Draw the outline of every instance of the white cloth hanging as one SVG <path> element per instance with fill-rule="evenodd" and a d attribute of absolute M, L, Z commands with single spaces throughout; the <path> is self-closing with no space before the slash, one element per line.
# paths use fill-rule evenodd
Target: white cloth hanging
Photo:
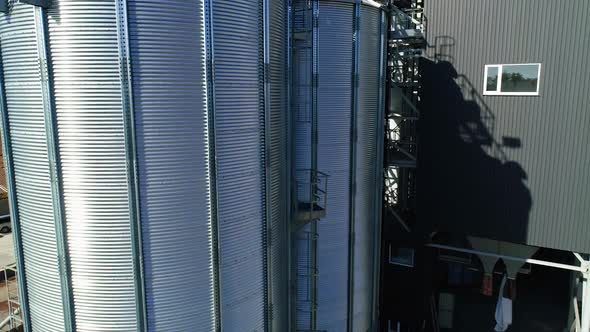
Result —
<path fill-rule="evenodd" d="M 503 296 L 507 278 L 504 274 L 502 281 L 498 297 L 495 314 L 496 323 L 495 332 L 503 332 L 507 330 L 512 323 L 512 300 Z"/>

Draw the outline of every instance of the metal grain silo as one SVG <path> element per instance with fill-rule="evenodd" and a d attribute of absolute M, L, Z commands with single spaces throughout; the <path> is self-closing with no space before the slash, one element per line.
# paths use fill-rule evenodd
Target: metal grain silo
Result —
<path fill-rule="evenodd" d="M 379 259 L 381 192 L 379 184 L 382 170 L 382 145 L 384 84 L 385 14 L 380 4 L 372 1 L 317 0 L 312 2 L 302 1 L 295 3 L 294 31 L 294 98 L 296 154 L 296 165 L 299 170 L 310 167 L 314 172 L 320 171 L 328 175 L 326 214 L 300 229 L 295 238 L 297 267 L 295 273 L 297 278 L 296 323 L 298 329 L 334 331 L 366 331 L 373 327 L 376 320 L 376 297 Z M 310 195 L 299 189 L 299 201 L 305 201 Z"/>
<path fill-rule="evenodd" d="M 2 122 L 19 268 L 26 331 L 201 331 L 284 330 L 287 312 L 275 303 L 286 300 L 288 266 L 280 260 L 287 250 L 287 162 L 286 157 L 287 105 L 287 7 L 284 1 L 89 0 L 11 1 L 8 12 L 0 15 Z"/>
<path fill-rule="evenodd" d="M 268 327 L 282 332 L 286 323 L 284 306 L 279 302 L 286 301 L 288 268 L 283 258 L 286 252 L 287 186 L 286 133 L 287 129 L 286 98 L 287 9 L 285 1 L 217 0 L 211 2 L 211 44 L 212 56 L 214 131 L 216 162 L 217 212 L 219 229 L 220 285 L 222 328 L 229 331 L 261 331 Z"/>

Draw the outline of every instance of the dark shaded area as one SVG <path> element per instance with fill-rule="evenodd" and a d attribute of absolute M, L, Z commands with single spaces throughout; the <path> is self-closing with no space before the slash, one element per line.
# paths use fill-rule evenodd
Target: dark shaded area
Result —
<path fill-rule="evenodd" d="M 502 136 L 502 145 L 508 148 L 520 148 L 522 145 L 521 141 L 519 138 L 511 137 L 504 136 L 503 138 Z"/>
<path fill-rule="evenodd" d="M 452 329 L 441 329 L 440 332 L 492 332 L 495 325 L 495 309 L 501 282 L 505 267 L 502 260 L 498 260 L 495 268 L 493 292 L 492 297 L 481 294 L 483 275 L 483 267 L 477 257 L 467 254 L 440 251 L 423 246 L 425 239 L 418 238 L 413 234 L 404 233 L 394 223 L 384 229 L 384 235 L 391 237 L 393 244 L 399 247 L 414 247 L 416 255 L 414 268 L 390 264 L 387 258 L 383 263 L 381 331 L 387 332 L 388 322 L 401 322 L 402 331 L 421 332 L 437 331 L 433 327 L 433 310 L 440 323 L 441 319 L 439 310 L 441 293 L 452 294 Z M 570 271 L 535 265 L 526 267 L 528 274 L 518 274 L 516 286 L 516 298 L 513 304 L 513 323 L 508 331 L 517 332 L 543 331 L 552 332 L 560 332 L 571 325 L 571 291 L 573 275 Z M 567 264 L 576 264 L 570 252 L 547 249 L 542 249 L 533 257 L 542 260 L 561 262 Z M 462 247 L 468 246 L 467 241 L 463 237 L 450 234 L 438 234 L 435 241 Z M 451 253 L 465 258 L 465 262 L 444 259 L 443 255 Z"/>
<path fill-rule="evenodd" d="M 530 274 L 519 274 L 517 280 L 517 296 L 513 304 L 513 323 L 507 331 L 518 332 L 536 331 L 541 332 L 557 332 L 565 331 L 569 324 L 568 319 L 570 307 L 570 294 L 569 289 L 572 279 L 572 275 L 570 271 L 540 266 L 532 266 Z M 494 277 L 494 295 L 490 298 L 479 293 L 482 271 L 475 271 L 467 266 L 459 266 L 452 271 L 446 262 L 438 262 L 435 277 L 438 281 L 438 291 L 453 294 L 455 299 L 452 329 L 442 329 L 443 332 L 494 332 L 495 320 L 494 315 L 498 293 L 504 269 L 501 259 L 496 265 Z M 571 253 L 552 250 L 546 250 L 539 253 L 536 258 L 540 259 L 573 263 Z M 458 272 L 461 276 L 461 284 L 453 285 L 449 280 L 449 274 Z"/>
<path fill-rule="evenodd" d="M 412 8 L 412 1 L 410 0 L 394 0 L 392 4 L 401 9 L 408 9 Z"/>
<path fill-rule="evenodd" d="M 417 186 L 417 224 L 423 234 L 435 231 L 443 231 L 471 235 L 518 243 L 526 243 L 529 213 L 532 205 L 531 195 L 526 185 L 527 174 L 519 164 L 506 158 L 502 144 L 495 142 L 493 135 L 493 116 L 471 82 L 465 77 L 458 74 L 450 62 L 438 62 L 424 59 L 420 65 L 423 85 L 419 134 L 419 144 Z M 522 144 L 518 138 L 512 137 L 505 142 L 512 148 L 517 148 Z"/>
<path fill-rule="evenodd" d="M 429 320 L 431 316 L 432 301 L 434 300 L 434 270 L 435 250 L 423 246 L 427 241 L 414 232 L 410 233 L 403 229 L 399 223 L 384 219 L 382 234 L 384 240 L 382 250 L 384 259 L 382 263 L 381 298 L 381 331 L 387 332 L 388 322 L 400 322 L 404 328 L 408 328 L 412 331 L 430 331 L 428 326 L 423 326 L 425 320 Z M 389 248 L 391 244 L 394 248 L 403 248 L 414 249 L 414 266 L 412 267 L 390 264 L 389 259 Z"/>

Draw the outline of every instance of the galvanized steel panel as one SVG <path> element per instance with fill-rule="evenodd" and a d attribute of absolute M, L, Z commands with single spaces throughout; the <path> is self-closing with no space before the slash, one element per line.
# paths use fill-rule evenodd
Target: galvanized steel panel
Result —
<path fill-rule="evenodd" d="M 350 151 L 351 133 L 353 53 L 353 27 L 354 5 L 349 3 L 319 1 L 319 9 L 318 92 L 318 169 L 330 175 L 329 188 L 329 205 L 325 218 L 318 223 L 319 235 L 318 239 L 319 273 L 318 298 L 318 330 L 345 331 L 347 326 L 348 281 L 349 210 L 351 185 L 350 181 L 351 161 Z"/>
<path fill-rule="evenodd" d="M 71 263 L 71 274 L 77 331 L 102 331 L 106 330 L 135 331 L 137 327 L 135 295 L 127 185 L 127 175 L 116 25 L 115 1 L 84 1 L 62 0 L 56 1 L 48 12 L 50 44 L 54 76 L 54 94 L 58 128 L 59 149 L 63 178 L 63 194 L 69 251 Z"/>
<path fill-rule="evenodd" d="M 14 4 L 11 12 L 0 17 L 0 34 L 4 72 L 4 81 L 10 126 L 10 135 L 12 142 L 16 192 L 21 229 L 31 324 L 31 328 L 36 331 L 64 331 L 64 310 L 62 304 L 60 280 L 58 268 L 54 218 L 50 181 L 40 76 L 34 18 L 33 7 L 22 4 Z"/>
<path fill-rule="evenodd" d="M 203 6 L 201 1 L 129 1 L 128 15 L 139 172 L 140 201 L 149 329 L 215 329 L 214 279 L 208 121 L 205 75 Z M 261 4 L 248 1 L 215 1 L 212 6 L 214 91 L 216 170 L 220 251 L 221 310 L 224 331 L 260 331 L 266 327 L 266 272 L 270 274 L 276 331 L 286 326 L 287 268 L 282 261 L 286 253 L 287 177 L 286 2 L 270 2 L 270 34 L 269 73 L 270 100 L 264 100 L 264 74 Z M 58 143 L 57 149 L 60 159 L 76 327 L 78 331 L 137 330 L 135 275 L 133 264 L 128 176 L 132 176 L 126 153 L 120 66 L 115 1 L 60 0 L 49 9 L 49 48 L 53 73 Z M 64 329 L 57 262 L 46 142 L 32 6 L 16 5 L 9 24 L 6 19 L 0 24 L 15 166 L 17 193 L 21 216 L 33 328 L 58 332 Z M 267 239 L 265 235 L 267 216 L 271 227 L 271 271 L 265 271 Z M 269 166 L 269 179 L 264 179 L 265 167 Z M 265 114 L 264 103 L 269 103 L 269 114 Z M 270 216 L 265 215 L 268 197 Z"/>
<path fill-rule="evenodd" d="M 431 114 L 458 114 L 457 109 L 475 109 L 481 115 L 487 131 L 496 142 L 503 145 L 504 137 L 513 138 L 512 143 L 502 148 L 505 157 L 485 146 L 481 146 L 498 164 L 513 161 L 519 164 L 523 173 L 506 171 L 507 167 L 490 167 L 480 170 L 483 176 L 503 185 L 499 188 L 482 188 L 482 191 L 456 190 L 456 196 L 450 196 L 447 185 L 434 173 L 432 183 L 424 183 L 439 206 L 421 206 L 419 214 L 426 223 L 432 220 L 453 230 L 545 247 L 584 252 L 590 252 L 590 225 L 588 218 L 590 211 L 590 149 L 589 111 L 590 99 L 590 77 L 585 55 L 590 48 L 590 31 L 587 19 L 590 12 L 590 2 L 581 0 L 555 2 L 550 0 L 492 1 L 486 0 L 437 0 L 426 3 L 429 44 L 436 48 L 436 58 L 450 63 L 449 69 L 443 69 L 443 74 L 449 77 L 450 69 L 467 78 L 473 84 L 473 90 L 463 89 L 464 96 L 449 103 L 449 96 L 431 101 L 435 111 L 423 110 L 425 117 Z M 542 63 L 539 97 L 483 96 L 484 64 Z M 443 141 L 434 137 L 432 146 L 420 145 L 425 153 L 445 151 L 445 155 L 431 160 L 451 159 L 448 152 L 458 151 L 457 146 L 442 145 Z M 475 195 L 487 197 L 481 200 L 482 209 L 465 216 L 463 197 Z M 519 206 L 501 200 L 504 195 L 493 194 L 499 190 L 510 194 L 513 199 L 520 190 Z M 426 84 L 438 84 L 443 76 L 439 72 L 425 79 Z M 481 213 L 495 203 L 499 203 L 494 213 L 498 218 L 490 218 L 491 213 Z M 452 177 L 450 182 L 457 188 L 463 188 L 457 177 Z M 434 118 L 433 127 L 440 133 L 441 121 Z M 566 27 L 557 29 L 551 22 L 564 22 Z M 451 202 L 440 197 L 454 197 Z"/>
<path fill-rule="evenodd" d="M 264 155 L 264 125 L 263 82 L 264 62 L 262 30 L 262 3 L 249 0 L 217 0 L 212 3 L 212 20 L 214 53 L 215 133 L 217 164 L 218 211 L 220 254 L 221 312 L 224 331 L 262 331 L 265 327 L 266 280 L 265 275 L 265 210 Z"/>
<path fill-rule="evenodd" d="M 318 299 L 317 330 L 342 331 L 347 329 L 349 323 L 352 319 L 351 331 L 363 331 L 369 329 L 372 323 L 373 311 L 374 254 L 377 211 L 375 202 L 377 182 L 376 173 L 378 157 L 377 144 L 382 112 L 379 100 L 381 86 L 381 11 L 375 7 L 361 5 L 358 58 L 355 59 L 354 38 L 355 5 L 351 2 L 333 1 L 319 1 L 318 46 L 318 99 L 317 103 L 318 139 L 318 170 L 326 172 L 329 176 L 327 216 L 318 222 Z M 298 328 L 309 328 L 310 290 L 311 267 L 307 257 L 310 253 L 309 242 L 309 228 L 298 232 L 296 245 L 299 258 L 296 271 L 298 278 L 297 286 L 298 308 L 296 320 Z M 303 168 L 310 163 L 310 156 L 312 116 L 305 117 L 310 110 L 311 96 L 302 89 L 303 93 L 295 93 L 296 103 L 302 108 L 294 110 L 296 120 L 299 114 L 304 121 L 296 121 L 297 142 L 297 166 Z M 311 52 L 295 50 L 294 59 L 298 64 L 296 68 L 310 69 Z M 354 263 L 349 281 L 349 240 L 352 236 L 355 242 L 353 247 Z M 352 97 L 355 86 L 353 73 L 355 61 L 359 64 L 358 95 Z M 304 83 L 312 81 L 310 73 L 297 70 L 295 78 Z M 353 138 L 352 119 L 355 109 L 352 102 L 356 103 L 357 113 L 354 124 L 357 140 Z M 351 234 L 351 218 L 350 211 L 354 211 L 354 235 Z M 348 305 L 352 307 L 353 318 L 348 316 Z M 352 282 L 352 293 L 349 295 L 349 282 Z M 354 198 L 354 204 L 351 200 L 351 191 Z"/>
<path fill-rule="evenodd" d="M 210 191 L 205 73 L 204 7 L 202 1 L 149 1 L 129 0 L 128 9 L 134 103 L 139 174 L 140 200 L 148 325 L 149 331 L 191 331 L 197 329 L 205 331 L 215 331 L 215 312 L 212 257 L 212 217 Z"/>
<path fill-rule="evenodd" d="M 380 118 L 384 115 L 380 107 L 380 90 L 382 85 L 380 73 L 382 67 L 381 58 L 381 11 L 377 8 L 369 6 L 361 6 L 359 41 L 359 78 L 358 111 L 356 117 L 356 131 L 357 131 L 355 180 L 356 184 L 355 207 L 355 227 L 353 304 L 352 331 L 368 331 L 372 324 L 374 255 L 380 254 L 374 252 L 376 219 L 378 215 L 375 204 L 376 196 L 375 188 L 381 179 L 377 179 L 376 164 L 382 151 L 378 151 L 379 129 L 383 122 Z"/>
<path fill-rule="evenodd" d="M 270 100 L 266 100 L 270 107 L 270 122 L 266 124 L 270 129 L 270 137 L 265 138 L 270 142 L 269 166 L 270 184 L 269 200 L 270 208 L 270 240 L 271 267 L 269 275 L 271 281 L 272 324 L 273 331 L 288 331 L 288 296 L 289 292 L 288 277 L 289 270 L 286 261 L 288 250 L 287 210 L 290 206 L 287 201 L 287 195 L 290 179 L 287 173 L 289 159 L 287 153 L 288 130 L 287 125 L 288 108 L 287 101 L 287 59 L 288 51 L 287 0 L 267 0 L 269 4 L 268 26 L 270 27 L 269 36 L 269 76 Z"/>

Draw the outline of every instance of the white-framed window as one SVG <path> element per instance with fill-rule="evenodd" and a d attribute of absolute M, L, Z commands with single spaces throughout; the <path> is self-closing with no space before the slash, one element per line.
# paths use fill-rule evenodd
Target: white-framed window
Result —
<path fill-rule="evenodd" d="M 528 63 L 524 64 L 503 64 L 485 65 L 484 82 L 483 90 L 485 95 L 531 96 L 538 96 L 540 87 L 541 63 Z"/>
<path fill-rule="evenodd" d="M 394 265 L 398 265 L 408 267 L 414 267 L 415 261 L 414 263 L 415 257 L 415 251 L 413 248 L 399 247 L 393 247 L 390 243 L 389 248 L 389 263 Z"/>

